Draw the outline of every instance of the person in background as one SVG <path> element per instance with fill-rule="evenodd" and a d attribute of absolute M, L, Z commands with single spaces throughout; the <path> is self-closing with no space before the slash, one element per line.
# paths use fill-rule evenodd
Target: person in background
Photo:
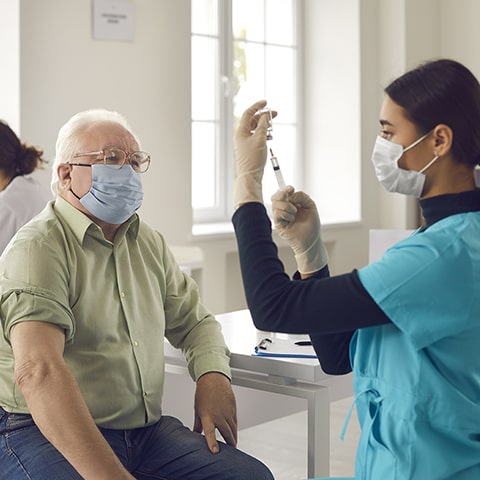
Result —
<path fill-rule="evenodd" d="M 37 217 L 19 230 L 0 259 L 0 479 L 60 480 L 73 479 L 101 480 L 146 479 L 186 480 L 191 479 L 272 480 L 273 476 L 265 465 L 236 448 L 237 438 L 236 404 L 230 381 L 229 352 L 222 335 L 220 325 L 200 301 L 198 287 L 178 266 L 162 235 L 145 224 L 136 213 L 143 201 L 142 176 L 150 166 L 150 156 L 140 149 L 140 142 L 124 118 L 116 112 L 99 109 L 81 112 L 71 118 L 59 131 L 52 173 L 52 189 L 56 197 Z M 164 339 L 184 352 L 191 376 L 196 383 L 193 431 L 162 411 L 165 366 Z M 217 429 L 227 443 L 218 441 L 215 434 Z"/>
<path fill-rule="evenodd" d="M 0 255 L 16 231 L 42 210 L 51 198 L 48 189 L 44 187 L 30 175 L 33 171 L 44 163 L 42 157 L 43 151 L 21 142 L 15 133 L 6 122 L 0 121 Z"/>
<path fill-rule="evenodd" d="M 262 201 L 262 176 L 267 156 L 266 135 L 268 120 L 260 111 L 266 105 L 265 101 L 257 102 L 244 113 L 235 136 L 237 180 L 233 221 L 237 238 L 246 297 L 255 324 L 260 330 L 309 334 L 324 371 L 331 374 L 345 374 L 353 369 L 356 408 L 362 431 L 357 450 L 355 476 L 356 480 L 475 480 L 480 478 L 480 239 L 480 192 L 474 183 L 474 168 L 480 161 L 480 85 L 472 73 L 460 63 L 446 58 L 423 64 L 401 76 L 386 87 L 380 114 L 380 133 L 373 148 L 372 159 L 378 180 L 389 191 L 419 198 L 425 223 L 409 237 L 389 249 L 380 260 L 350 273 L 330 277 L 326 250 L 322 242 L 320 221 L 315 203 L 308 195 L 288 186 L 272 196 L 273 220 L 279 235 L 286 239 L 295 254 L 298 270 L 292 280 L 286 275 L 271 236 L 271 225 Z"/>

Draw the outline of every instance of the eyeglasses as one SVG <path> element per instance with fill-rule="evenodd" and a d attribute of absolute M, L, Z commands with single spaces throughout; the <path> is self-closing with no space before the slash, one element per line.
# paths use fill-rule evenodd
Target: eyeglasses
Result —
<path fill-rule="evenodd" d="M 90 166 L 96 163 L 102 163 L 113 169 L 118 169 L 122 168 L 124 164 L 128 162 L 132 167 L 135 172 L 144 173 L 149 169 L 151 159 L 148 153 L 141 151 L 136 151 L 129 153 L 117 148 L 111 147 L 106 147 L 102 150 L 93 152 L 78 153 L 73 156 L 75 158 L 86 156 L 103 156 L 103 158 L 98 159 L 91 164 L 68 162 L 70 165 L 79 166 Z"/>

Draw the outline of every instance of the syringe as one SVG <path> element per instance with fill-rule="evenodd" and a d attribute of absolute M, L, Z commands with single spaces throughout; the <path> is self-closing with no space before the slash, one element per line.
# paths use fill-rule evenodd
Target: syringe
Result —
<path fill-rule="evenodd" d="M 271 148 L 270 147 L 270 152 L 271 156 L 270 159 L 273 167 L 274 173 L 278 183 L 280 189 L 282 189 L 286 186 L 277 158 L 274 154 Z"/>

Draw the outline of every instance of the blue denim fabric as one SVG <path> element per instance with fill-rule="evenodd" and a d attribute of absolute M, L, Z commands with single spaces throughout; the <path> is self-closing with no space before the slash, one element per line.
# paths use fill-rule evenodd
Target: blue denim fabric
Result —
<path fill-rule="evenodd" d="M 82 480 L 82 478 L 63 457 L 44 437 L 34 423 L 30 415 L 16 414 L 9 414 L 0 408 L 0 480 L 38 480 L 42 479 L 57 480 Z"/>
<path fill-rule="evenodd" d="M 178 420 L 172 417 L 165 416 L 154 425 L 132 430 L 121 430 L 99 429 L 129 472 L 139 480 L 155 479 L 164 480 L 205 480 L 209 479 L 224 480 L 273 480 L 273 476 L 266 466 L 252 457 L 224 443 L 220 443 L 220 452 L 214 455 L 209 451 L 203 436 L 188 429 Z M 32 420 L 31 415 L 9 414 L 0 408 L 0 480 L 82 480 L 80 476 L 63 457 L 43 436 Z"/>

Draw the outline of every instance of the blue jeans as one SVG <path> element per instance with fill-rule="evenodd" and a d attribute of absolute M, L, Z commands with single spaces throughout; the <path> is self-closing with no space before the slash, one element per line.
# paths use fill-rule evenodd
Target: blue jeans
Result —
<path fill-rule="evenodd" d="M 132 430 L 115 430 L 99 428 L 102 433 L 127 470 L 137 479 L 142 480 L 160 479 L 165 480 L 205 480 L 209 479 L 224 480 L 273 480 L 273 475 L 264 464 L 239 450 L 222 443 L 218 454 L 213 454 L 209 451 L 204 436 L 191 431 L 175 418 L 163 416 L 157 424 Z M 0 408 L 0 480 L 82 480 L 82 478 L 57 450 L 47 441 L 33 421 L 31 415 L 17 414 L 9 414 Z"/>

